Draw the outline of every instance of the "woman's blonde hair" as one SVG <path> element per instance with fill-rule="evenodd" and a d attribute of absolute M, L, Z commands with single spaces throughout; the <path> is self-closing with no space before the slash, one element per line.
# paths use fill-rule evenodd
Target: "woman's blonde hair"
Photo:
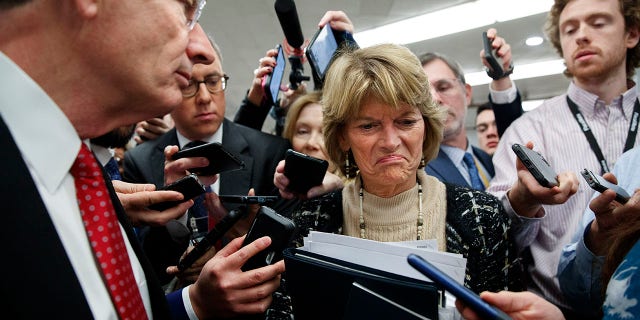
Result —
<path fill-rule="evenodd" d="M 372 98 L 397 109 L 404 104 L 417 107 L 422 115 L 425 125 L 425 135 L 423 143 L 423 156 L 426 163 L 436 156 L 442 139 L 445 112 L 433 102 L 427 77 L 417 57 L 405 47 L 392 44 L 383 44 L 361 49 L 347 49 L 339 54 L 332 63 L 326 75 L 323 91 L 323 126 L 326 148 L 330 159 L 339 166 L 341 173 L 347 175 L 344 164 L 348 153 L 340 149 L 340 138 L 344 132 L 345 124 L 357 115 L 364 102 Z M 350 159 L 351 167 L 355 164 Z"/>
<path fill-rule="evenodd" d="M 282 136 L 290 141 L 292 141 L 296 128 L 296 123 L 299 117 L 302 110 L 308 105 L 314 103 L 321 104 L 322 92 L 320 91 L 314 91 L 298 97 L 295 101 L 288 109 Z"/>

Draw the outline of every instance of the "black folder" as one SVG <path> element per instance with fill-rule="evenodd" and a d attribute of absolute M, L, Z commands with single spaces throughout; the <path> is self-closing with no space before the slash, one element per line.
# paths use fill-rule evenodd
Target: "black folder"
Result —
<path fill-rule="evenodd" d="M 337 259 L 293 248 L 289 248 L 284 251 L 284 258 L 286 269 L 286 288 L 292 299 L 293 311 L 296 319 L 389 319 L 388 315 L 393 315 L 393 319 L 409 320 L 422 319 L 438 319 L 438 304 L 443 298 L 434 283 L 415 279 L 347 262 Z"/>

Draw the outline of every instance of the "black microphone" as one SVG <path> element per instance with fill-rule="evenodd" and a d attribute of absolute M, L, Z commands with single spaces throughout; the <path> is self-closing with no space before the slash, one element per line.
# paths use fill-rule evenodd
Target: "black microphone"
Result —
<path fill-rule="evenodd" d="M 295 4 L 293 0 L 276 0 L 274 6 L 277 15 L 287 42 L 292 47 L 300 50 L 304 42 L 304 38 L 302 32 Z"/>

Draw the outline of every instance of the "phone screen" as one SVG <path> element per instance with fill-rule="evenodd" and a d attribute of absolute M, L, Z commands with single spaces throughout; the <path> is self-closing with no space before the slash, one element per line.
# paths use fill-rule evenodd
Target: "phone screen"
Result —
<path fill-rule="evenodd" d="M 269 84 L 269 88 L 273 102 L 276 103 L 280 89 L 281 82 L 284 75 L 286 63 L 282 46 L 279 45 L 277 49 L 278 53 L 276 59 L 276 65 L 273 71 L 271 76 L 271 80 Z"/>
<path fill-rule="evenodd" d="M 316 35 L 308 49 L 310 62 L 315 65 L 315 69 L 320 79 L 324 79 L 325 73 L 334 53 L 337 49 L 338 45 L 331 28 L 329 24 L 326 24 Z"/>

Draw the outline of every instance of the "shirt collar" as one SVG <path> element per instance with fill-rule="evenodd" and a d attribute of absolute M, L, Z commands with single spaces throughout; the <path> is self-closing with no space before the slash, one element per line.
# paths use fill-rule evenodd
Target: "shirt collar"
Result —
<path fill-rule="evenodd" d="M 221 123 L 220 126 L 216 132 L 212 135 L 206 138 L 201 140 L 202 141 L 208 143 L 217 142 L 222 144 L 223 123 Z M 177 130 L 176 131 L 177 137 L 180 149 L 181 149 L 188 143 L 192 141 L 190 140 L 184 136 Z"/>
<path fill-rule="evenodd" d="M 38 84 L 7 56 L 0 52 L 0 114 L 5 121 L 25 161 L 31 170 L 48 191 L 53 191 L 58 188 L 69 171 L 79 151 L 81 141 L 74 127 L 57 105 Z"/>
<path fill-rule="evenodd" d="M 459 164 L 457 163 L 462 163 L 464 155 L 465 155 L 466 151 L 459 148 L 445 145 L 441 145 L 442 150 L 452 161 L 454 163 Z"/>
<path fill-rule="evenodd" d="M 96 144 L 92 144 L 89 140 L 84 141 L 89 145 L 91 150 L 94 154 L 96 158 L 100 163 L 101 165 L 105 166 L 109 160 L 110 161 L 114 154 L 113 149 L 104 147 Z"/>
<path fill-rule="evenodd" d="M 596 95 L 579 87 L 572 81 L 569 86 L 567 94 L 570 99 L 577 105 L 580 111 L 588 117 L 594 114 L 596 107 L 605 107 L 605 103 Z M 622 108 L 625 118 L 629 119 L 630 115 L 632 114 L 635 102 L 638 97 L 635 81 L 628 81 L 628 90 L 612 101 L 612 105 L 618 106 Z"/>

